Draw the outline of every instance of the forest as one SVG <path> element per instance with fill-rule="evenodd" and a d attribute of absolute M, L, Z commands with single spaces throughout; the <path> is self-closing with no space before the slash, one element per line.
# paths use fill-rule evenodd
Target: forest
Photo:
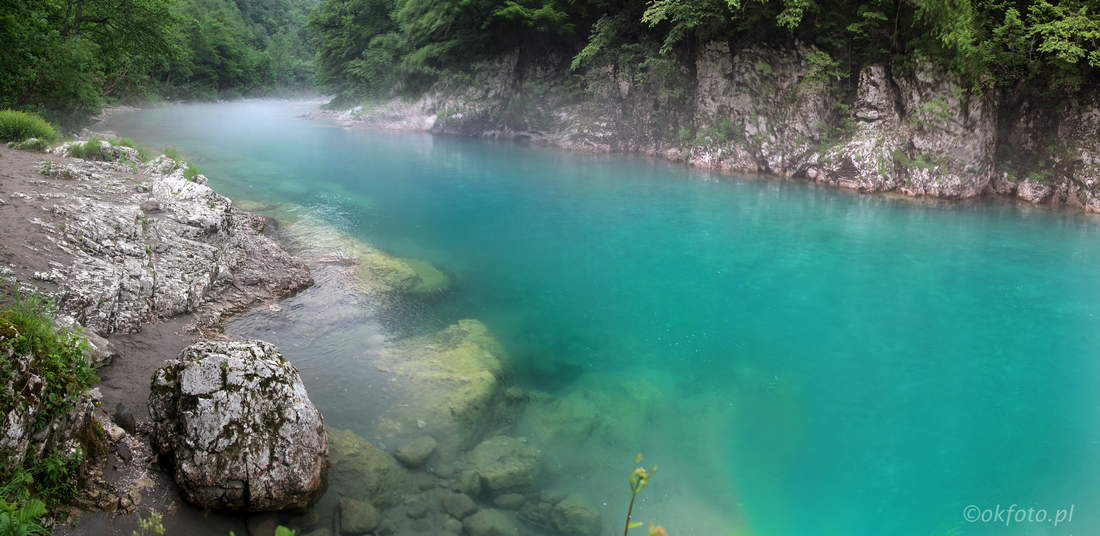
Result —
<path fill-rule="evenodd" d="M 658 73 L 672 61 L 689 61 L 701 43 L 726 40 L 734 50 L 752 43 L 784 48 L 798 44 L 813 46 L 815 70 L 840 85 L 854 85 L 859 68 L 871 62 L 910 62 L 922 57 L 942 62 L 964 77 L 975 91 L 994 89 L 1025 92 L 1053 99 L 1072 98 L 1092 89 L 1100 76 L 1100 0 L 870 0 L 496 0 L 6 0 L 0 18 L 0 109 L 29 110 L 62 125 L 78 125 L 108 103 L 164 99 L 207 100 L 270 96 L 319 91 L 332 96 L 336 105 L 372 99 L 420 95 L 443 76 L 467 76 L 474 64 L 508 53 L 554 63 L 562 73 L 582 75 L 591 64 L 627 65 L 640 74 Z"/>
<path fill-rule="evenodd" d="M 852 85 L 860 68 L 871 62 L 910 62 L 922 57 L 942 62 L 963 76 L 976 92 L 989 89 L 1020 90 L 1057 98 L 1073 96 L 1095 84 L 1100 70 L 1100 1 L 993 0 L 667 0 L 322 0 L 308 18 L 317 43 L 317 76 L 322 88 L 342 101 L 422 92 L 445 73 L 460 73 L 478 61 L 518 50 L 521 57 L 556 57 L 573 74 L 582 74 L 588 65 L 603 63 L 629 65 L 635 72 L 657 74 L 670 59 L 690 59 L 702 42 L 728 40 L 732 51 L 753 43 L 785 48 L 799 43 L 818 49 L 810 59 L 819 73 Z"/>
<path fill-rule="evenodd" d="M 158 100 L 209 100 L 282 95 L 313 91 L 316 87 L 313 63 L 316 50 L 305 23 L 315 0 L 3 0 L 0 17 L 0 108 L 33 112 L 67 129 L 83 124 L 106 104 L 147 102 Z"/>

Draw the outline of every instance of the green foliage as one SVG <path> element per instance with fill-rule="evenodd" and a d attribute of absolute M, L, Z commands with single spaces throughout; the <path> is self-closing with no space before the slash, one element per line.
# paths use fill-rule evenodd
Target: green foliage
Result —
<path fill-rule="evenodd" d="M 816 50 L 807 55 L 806 60 L 810 68 L 809 74 L 805 76 L 800 84 L 800 89 L 808 93 L 817 91 L 826 86 L 833 80 L 839 80 L 847 75 L 839 70 L 839 62 L 833 59 L 827 52 Z"/>
<path fill-rule="evenodd" d="M 100 138 L 93 136 L 89 140 L 82 144 L 74 144 L 69 147 L 69 152 L 70 156 L 87 160 L 106 161 L 113 161 L 114 157 L 112 153 L 102 147 Z"/>
<path fill-rule="evenodd" d="M 0 536 L 26 536 L 30 534 L 49 534 L 35 521 L 46 512 L 45 502 L 35 499 L 29 500 L 21 508 L 16 504 L 11 504 L 0 498 Z"/>
<path fill-rule="evenodd" d="M 44 152 L 50 146 L 46 141 L 35 138 L 30 138 L 19 143 L 9 145 L 17 149 L 34 152 Z"/>
<path fill-rule="evenodd" d="M 933 168 L 937 165 L 936 158 L 932 155 L 921 153 L 914 158 L 910 158 L 904 153 L 900 151 L 896 151 L 893 156 L 895 161 L 904 167 L 910 169 L 918 169 L 925 170 Z"/>
<path fill-rule="evenodd" d="M 59 501 L 72 499 L 76 494 L 76 485 L 79 468 L 83 458 L 83 453 L 78 450 L 75 452 L 62 454 L 55 451 L 50 453 L 44 457 L 37 457 L 34 462 L 31 471 L 37 477 L 35 481 L 36 490 L 40 495 Z"/>
<path fill-rule="evenodd" d="M 67 129 L 78 128 L 108 103 L 159 98 L 218 98 L 309 91 L 314 87 L 313 46 L 305 24 L 314 0 L 47 0 L 8 0 L 0 14 L 0 107 L 32 111 Z"/>
<path fill-rule="evenodd" d="M 84 354 L 88 344 L 78 332 L 55 331 L 53 315 L 57 312 L 51 301 L 35 292 L 24 296 L 17 285 L 12 287 L 10 308 L 0 313 L 0 351 L 9 350 L 18 356 L 32 355 L 27 372 L 43 379 L 45 385 L 32 430 L 42 430 L 56 417 L 70 410 L 76 397 L 99 381 Z M 22 527 L 35 534 L 49 534 L 30 521 L 45 511 L 45 505 L 59 504 L 75 497 L 77 477 L 83 458 L 82 450 L 36 452 L 28 451 L 26 466 L 16 467 L 0 464 L 0 518 L 0 536 L 7 534 L 28 534 L 21 531 Z M 24 402 L 21 394 L 10 387 L 18 382 L 11 381 L 15 372 L 11 359 L 0 359 L 0 414 L 6 415 Z M 25 515 L 21 523 L 15 504 L 24 504 Z M 6 525 L 2 516 L 6 512 L 8 516 Z"/>
<path fill-rule="evenodd" d="M 194 182 L 196 177 L 201 174 L 201 170 L 196 166 L 189 164 L 184 171 L 184 177 L 186 180 Z"/>
<path fill-rule="evenodd" d="M 35 357 L 28 370 L 45 380 L 46 387 L 43 393 L 42 406 L 37 413 L 34 429 L 39 430 L 45 427 L 54 417 L 70 410 L 75 397 L 91 388 L 98 380 L 91 365 L 83 354 L 88 345 L 79 333 L 68 332 L 60 333 L 55 331 L 53 318 L 57 311 L 52 301 L 36 293 L 23 296 L 16 285 L 11 292 L 13 303 L 8 310 L 0 313 L 0 347 L 6 346 L 12 349 L 16 355 L 31 355 Z M 18 398 L 18 393 L 7 390 L 0 394 L 0 414 L 6 414 L 14 408 Z M 0 386 L 5 386 L 13 373 L 11 366 L 4 360 L 5 364 L 0 364 Z"/>
<path fill-rule="evenodd" d="M 946 129 L 951 120 L 951 107 L 945 95 L 939 95 L 934 98 L 923 103 L 916 108 L 908 115 L 907 119 L 913 126 L 924 129 Z"/>
<path fill-rule="evenodd" d="M 133 531 L 132 536 L 141 536 L 162 535 L 166 532 L 163 526 L 161 514 L 155 510 L 152 510 L 147 518 L 139 518 L 139 530 Z"/>
<path fill-rule="evenodd" d="M 728 24 L 735 10 L 741 7 L 740 0 L 654 0 L 642 16 L 641 21 L 652 26 L 668 21 L 670 29 L 661 49 L 662 54 L 668 54 L 675 45 L 679 44 L 695 33 L 700 33 L 706 38 Z"/>
<path fill-rule="evenodd" d="M 313 48 L 304 27 L 311 2 L 307 0 L 288 0 L 280 2 L 235 2 L 231 0 L 177 0 L 175 10 L 181 22 L 175 30 L 175 38 L 183 52 L 179 57 L 154 65 L 150 75 L 160 86 L 160 93 L 187 99 L 210 99 L 268 95 L 279 92 L 297 92 L 313 88 Z"/>
<path fill-rule="evenodd" d="M 2 110 L 0 114 L 0 142 L 21 142 L 30 138 L 35 138 L 47 142 L 56 141 L 60 137 L 58 133 L 48 122 L 33 114 L 10 110 Z"/>
<path fill-rule="evenodd" d="M 152 151 L 146 147 L 133 141 L 132 139 L 128 138 L 116 139 L 114 138 L 109 140 L 112 145 L 128 147 L 134 149 L 138 152 L 138 158 L 143 162 L 148 162 L 152 159 L 153 155 Z"/>

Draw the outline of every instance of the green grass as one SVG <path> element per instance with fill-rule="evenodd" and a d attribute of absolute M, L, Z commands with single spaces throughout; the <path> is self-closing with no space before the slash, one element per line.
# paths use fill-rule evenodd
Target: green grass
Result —
<path fill-rule="evenodd" d="M 112 139 L 108 141 L 114 145 L 128 147 L 138 151 L 138 158 L 143 162 L 149 162 L 154 156 L 151 150 L 146 147 L 135 142 L 129 138 L 124 138 L 120 139 Z"/>
<path fill-rule="evenodd" d="M 107 151 L 102 148 L 100 144 L 102 139 L 94 136 L 83 144 L 74 144 L 69 147 L 70 156 L 87 160 L 114 161 L 118 159 L 117 155 L 112 151 Z M 127 147 L 136 150 L 138 158 L 143 162 L 147 162 L 151 160 L 154 155 L 152 151 L 146 147 L 135 142 L 129 138 L 113 138 L 105 140 L 114 147 Z"/>
<path fill-rule="evenodd" d="M 177 170 L 178 168 L 178 164 L 186 164 L 188 168 L 184 170 L 184 178 L 189 181 L 194 182 L 197 176 L 202 173 L 201 169 L 193 164 L 182 158 L 179 152 L 175 147 L 169 146 L 165 146 L 162 152 L 163 155 L 177 162 Z"/>
<path fill-rule="evenodd" d="M 37 138 L 48 143 L 57 141 L 60 137 L 59 133 L 46 121 L 35 115 L 17 111 L 3 110 L 0 114 L 0 142 L 22 142 L 30 138 Z"/>
<path fill-rule="evenodd" d="M 201 169 L 196 166 L 192 164 L 188 163 L 188 167 L 184 172 L 184 177 L 186 180 L 194 182 L 196 176 L 201 174 Z"/>
<path fill-rule="evenodd" d="M 75 144 L 69 147 L 70 156 L 87 160 L 112 161 L 115 159 L 113 155 L 102 148 L 100 144 L 101 139 L 97 137 L 93 136 L 88 141 L 83 144 Z"/>

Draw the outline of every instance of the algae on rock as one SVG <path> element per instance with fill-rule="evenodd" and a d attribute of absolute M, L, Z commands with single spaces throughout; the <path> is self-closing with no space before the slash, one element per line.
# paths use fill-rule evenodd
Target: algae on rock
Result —
<path fill-rule="evenodd" d="M 404 437 L 432 435 L 438 443 L 437 454 L 441 463 L 450 463 L 464 450 L 477 443 L 514 408 L 504 396 L 501 380 L 508 365 L 508 357 L 500 343 L 485 325 L 475 320 L 462 320 L 437 333 L 401 341 L 384 350 L 375 366 L 383 372 L 389 372 L 401 377 L 408 394 L 407 403 L 396 407 L 382 416 L 377 433 L 381 437 Z"/>

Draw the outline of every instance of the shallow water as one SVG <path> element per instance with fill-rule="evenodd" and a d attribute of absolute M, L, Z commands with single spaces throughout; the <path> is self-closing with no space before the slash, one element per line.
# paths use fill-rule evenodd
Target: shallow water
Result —
<path fill-rule="evenodd" d="M 830 535 L 835 534 L 1100 534 L 1100 366 L 1100 277 L 1100 223 L 1091 216 L 997 202 L 933 203 L 841 191 L 799 183 L 708 174 L 641 158 L 580 154 L 411 133 L 346 130 L 325 121 L 293 118 L 312 106 L 301 102 L 172 106 L 114 116 L 110 127 L 149 146 L 173 145 L 200 166 L 215 190 L 238 201 L 261 202 L 274 216 L 291 221 L 286 233 L 337 232 L 397 256 L 429 260 L 454 275 L 459 285 L 450 295 L 383 310 L 356 293 L 337 271 L 317 273 L 318 286 L 280 305 L 283 311 L 247 315 L 227 328 L 235 336 L 258 336 L 275 343 L 299 369 L 327 423 L 370 437 L 379 413 L 394 402 L 369 361 L 389 340 L 436 331 L 459 319 L 474 318 L 491 327 L 511 355 L 516 384 L 548 392 L 602 415 L 598 430 L 574 438 L 566 414 L 559 434 L 521 418 L 514 431 L 543 441 L 547 484 L 600 498 L 606 533 L 615 528 L 630 497 L 625 480 L 637 451 L 661 468 L 635 506 L 635 520 L 656 520 L 674 534 Z M 1030 521 L 995 516 L 1010 507 L 1031 511 Z"/>

